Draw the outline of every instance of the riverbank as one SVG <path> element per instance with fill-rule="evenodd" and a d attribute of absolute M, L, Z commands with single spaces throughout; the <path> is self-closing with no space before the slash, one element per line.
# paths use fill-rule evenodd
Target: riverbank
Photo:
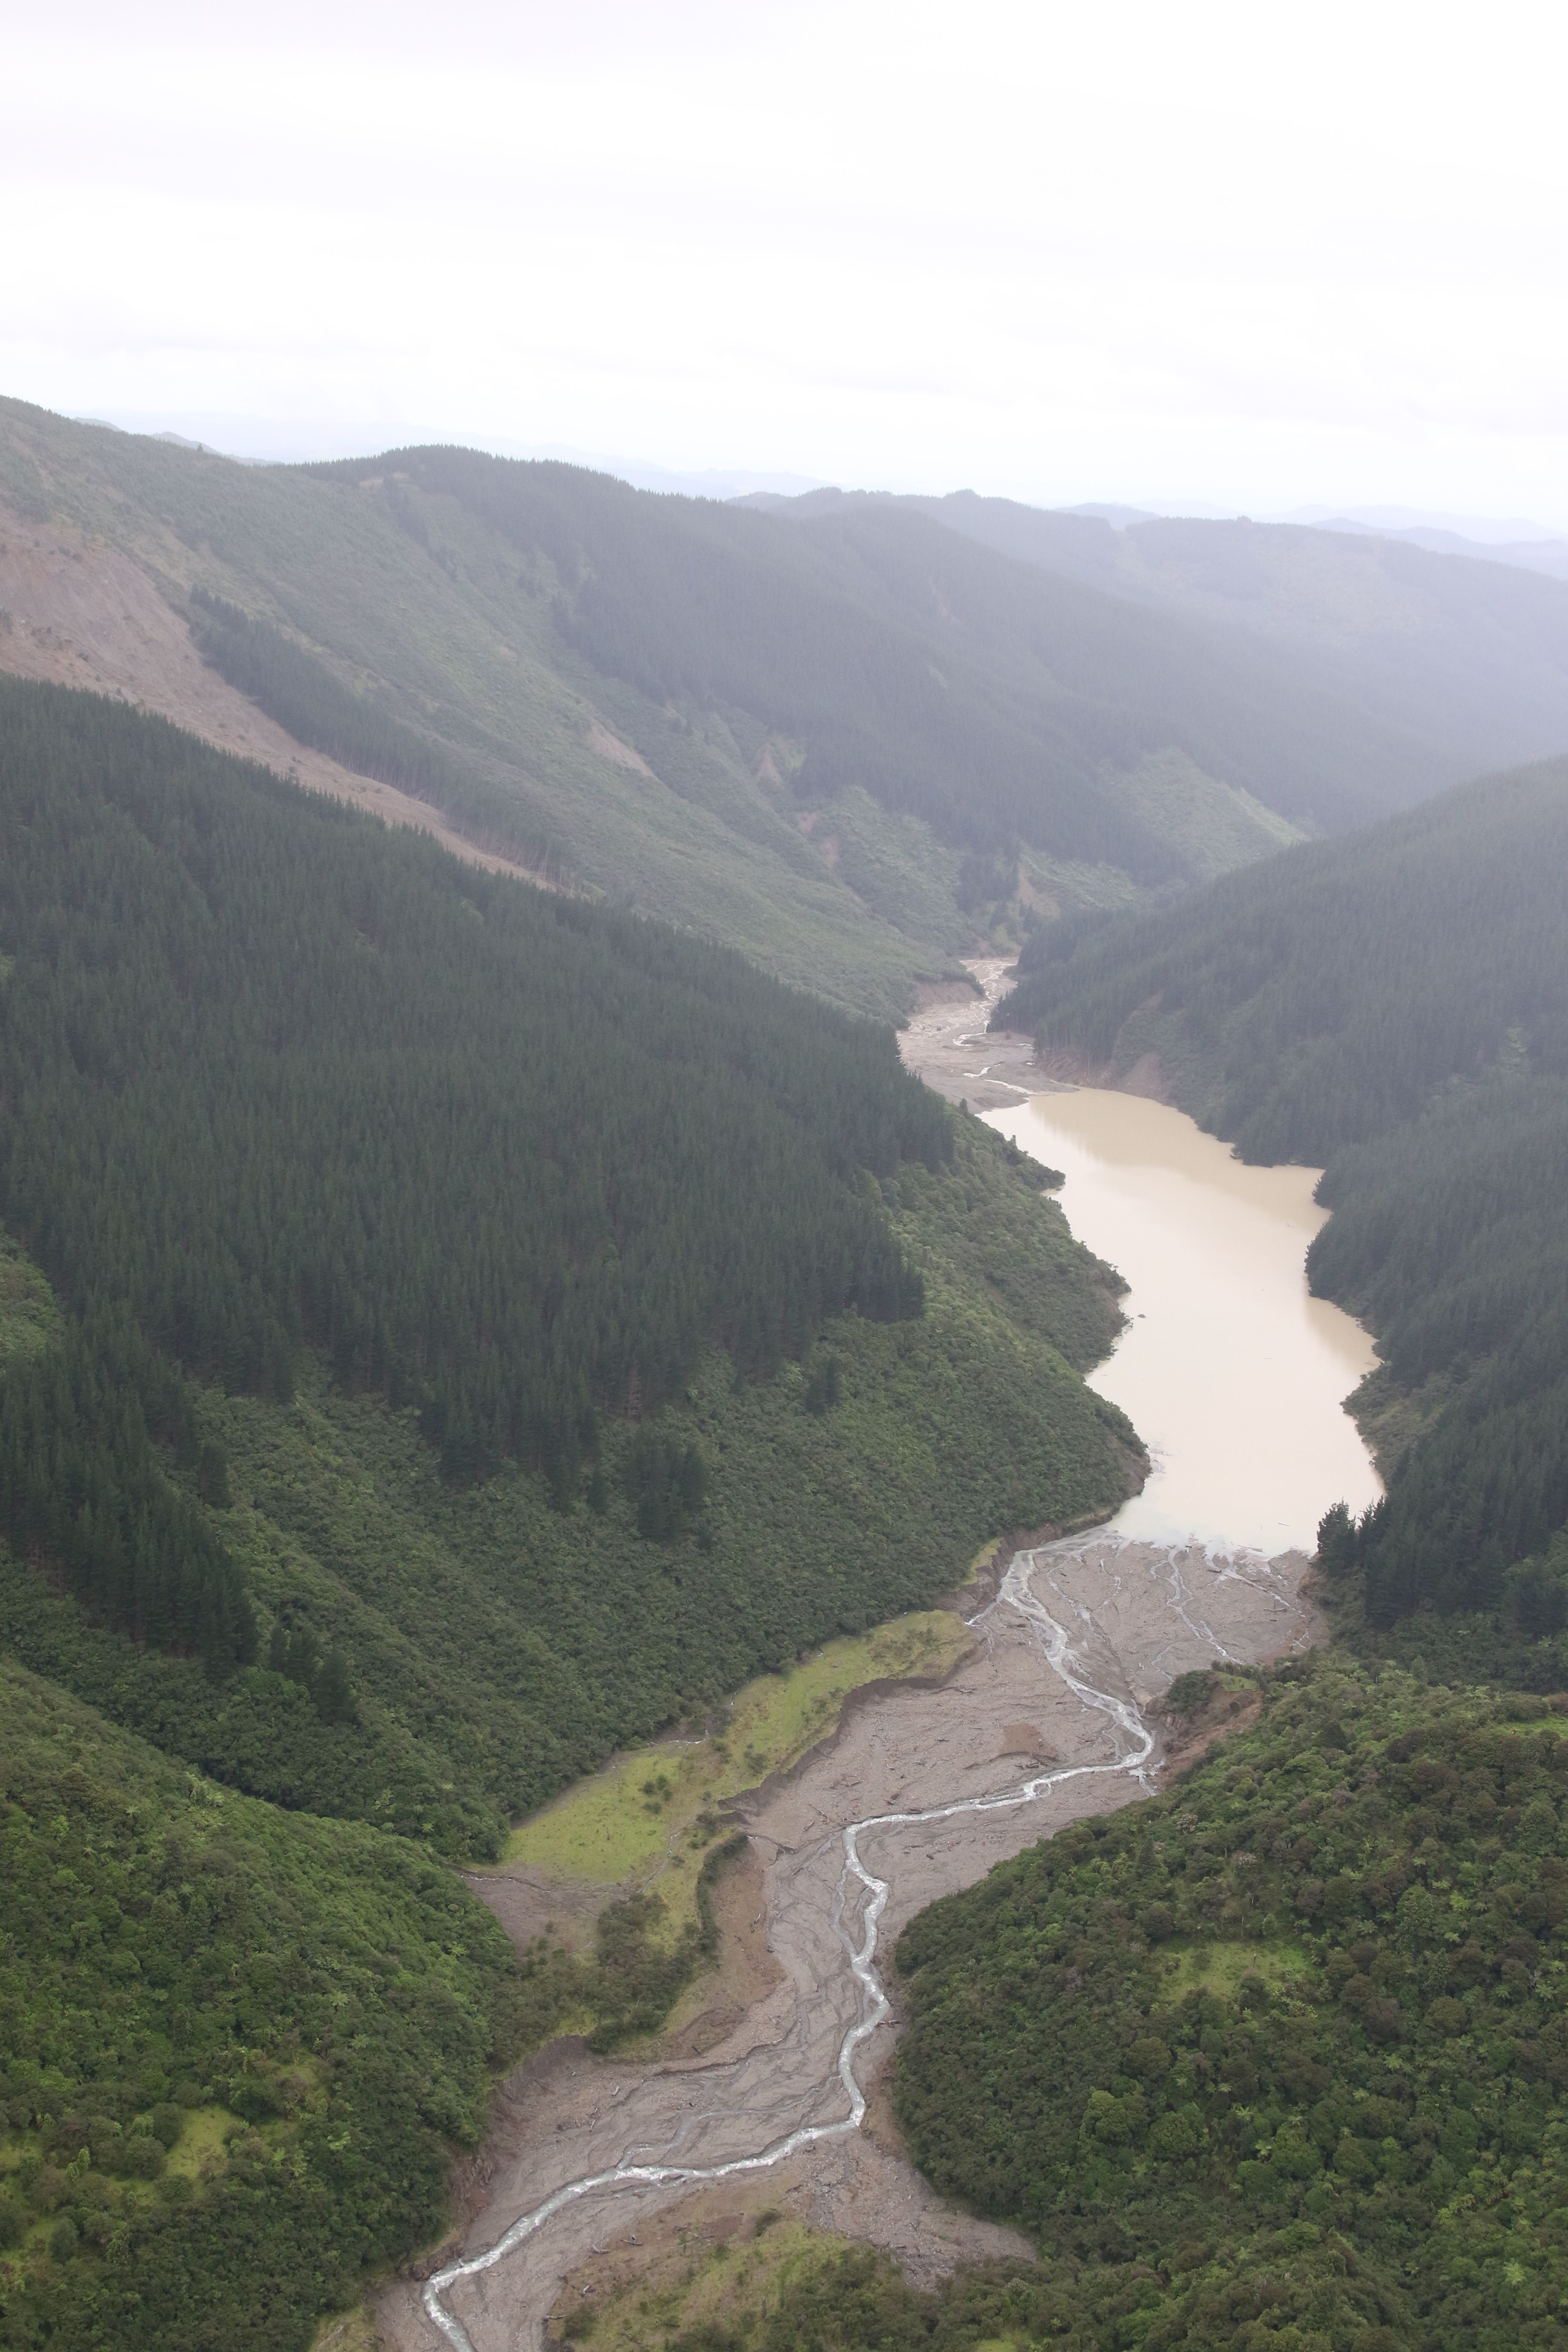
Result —
<path fill-rule="evenodd" d="M 759 1676 L 704 1723 L 617 1756 L 513 1830 L 500 1864 L 464 1874 L 525 1958 L 541 1937 L 566 1953 L 585 1952 L 605 1905 L 635 1895 L 658 1901 L 657 1942 L 668 1950 L 697 1923 L 699 1882 L 705 1855 L 734 1830 L 745 1794 L 767 1785 L 837 1732 L 844 1712 L 907 1680 L 939 1685 L 972 1650 L 974 1641 L 961 1614 L 962 1591 L 951 1606 L 918 1612 L 826 1645 L 782 1674 Z M 679 1998 L 658 2042 L 662 2054 L 679 2045 L 690 2055 L 721 2037 L 717 2025 L 732 2022 L 738 1985 L 772 1973 L 764 1953 L 747 1963 L 723 1936 L 738 1882 L 750 1883 L 753 1871 L 738 1861 L 724 1870 L 713 1892 L 722 1954 Z M 970 1586 L 996 1547 L 986 1545 L 970 1570 Z"/>
<path fill-rule="evenodd" d="M 490 2264 L 437 2291 L 452 2343 L 479 2351 L 543 2342 L 544 2318 L 580 2266 L 626 2257 L 658 2215 L 721 2190 L 722 2217 L 771 2203 L 807 2221 L 884 2246 L 921 2275 L 984 2252 L 1018 2250 L 1011 2236 L 944 2210 L 902 2157 L 878 2090 L 893 2037 L 877 2031 L 863 2059 L 847 2058 L 863 2115 L 840 2074 L 845 2045 L 879 2011 L 878 1957 L 913 1914 L 1065 1822 L 1127 1802 L 1156 1782 L 1164 1735 L 1149 1710 L 1175 1675 L 1226 1656 L 1250 1663 L 1308 1645 L 1318 1628 L 1300 1589 L 1306 1559 L 1210 1555 L 1194 1547 L 1131 1546 L 1103 1529 L 1018 1555 L 998 1597 L 974 1620 L 975 1654 L 937 1690 L 893 1690 L 856 1709 L 833 1739 L 739 1808 L 762 1871 L 766 1946 L 781 1975 L 720 2044 L 702 2057 L 636 2064 L 558 2043 L 503 2086 L 488 2145 L 486 2202 L 465 2233 L 459 2260 L 481 2259 L 561 2191 L 631 2164 L 659 2174 L 578 2193 Z M 376 2318 L 388 2343 L 409 2350 L 441 2341 L 416 2283 L 398 2282 L 381 2297 Z M 716 2189 L 690 2176 L 740 2164 Z"/>
<path fill-rule="evenodd" d="M 977 1111 L 1015 1103 L 1053 1082 L 1038 1058 L 1033 1038 L 1024 1032 L 990 1034 L 986 1028 L 994 1009 L 1013 984 L 1014 964 L 1005 957 L 981 957 L 965 963 L 973 983 L 948 980 L 927 983 L 920 990 L 915 1012 L 899 1036 L 900 1055 L 906 1067 L 948 1100 Z"/>
<path fill-rule="evenodd" d="M 1163 1326 L 1167 1342 L 1150 1402 L 1192 1391 L 1205 1349 L 1233 1376 L 1230 1402 L 1176 1423 L 1150 1491 L 1184 1465 L 1180 1505 L 1212 1532 L 1289 1527 L 1271 1556 L 1177 1535 L 1173 1524 L 1128 1528 L 1141 1503 L 1124 1506 L 1117 1523 L 1019 1551 L 969 1610 L 973 1652 L 943 1678 L 864 1692 L 793 1767 L 730 1799 L 750 1850 L 732 1887 L 711 2027 L 637 2060 L 591 2057 L 581 2041 L 556 2044 L 504 2086 L 469 2226 L 422 2291 L 403 2284 L 383 2300 L 383 2329 L 399 2348 L 447 2339 L 465 2352 L 544 2342 L 546 2318 L 692 2243 L 721 2245 L 773 2209 L 793 2223 L 881 2247 L 918 2283 L 969 2260 L 1027 2251 L 1015 2235 L 946 2208 L 905 2158 L 885 2090 L 898 2021 L 881 1956 L 910 1919 L 1043 1836 L 1153 1791 L 1168 1761 L 1185 1767 L 1193 1748 L 1170 1748 L 1158 1704 L 1175 1677 L 1223 1659 L 1251 1665 L 1313 1644 L 1325 1632 L 1301 1591 L 1313 1515 L 1279 1507 L 1265 1436 L 1271 1420 L 1297 1453 L 1325 1430 L 1347 1434 L 1332 1366 L 1286 1412 L 1273 1356 L 1293 1346 L 1306 1242 L 1320 1221 L 1306 1172 L 1243 1170 L 1178 1113 L 1107 1097 L 1112 1124 L 1131 1112 L 1180 1127 L 1180 1150 L 1167 1168 L 1155 1134 L 1122 1139 L 1135 1193 L 1171 1197 L 1179 1225 L 1155 1234 L 1155 1259 L 1186 1264 L 1195 1294 L 1129 1300 L 1134 1318 L 1095 1386 Z M 1089 1094 L 1046 1079 L 1028 1040 L 992 1040 L 983 1024 L 1006 982 L 1001 959 L 974 966 L 975 988 L 934 990 L 901 1042 L 906 1062 L 952 1099 L 967 1101 L 1049 1164 L 1064 1163 L 1092 1245 L 1118 1259 L 1132 1231 L 1087 1219 L 1082 1165 L 1020 1131 L 1042 1098 L 1080 1122 L 1097 1108 Z M 604 1840 L 595 1806 L 623 1801 L 637 1777 L 562 1802 Z M 1179 1229 L 1181 1213 L 1218 1238 L 1212 1265 Z M 1231 1245 L 1247 1260 L 1231 1281 L 1223 1260 Z M 1121 1215 L 1126 1185 L 1101 1187 Z"/>

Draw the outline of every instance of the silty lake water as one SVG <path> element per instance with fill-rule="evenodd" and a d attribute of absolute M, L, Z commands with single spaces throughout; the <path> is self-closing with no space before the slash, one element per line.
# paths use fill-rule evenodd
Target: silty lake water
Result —
<path fill-rule="evenodd" d="M 984 1114 L 989 1124 L 1068 1178 L 1058 1198 L 1077 1238 L 1119 1269 L 1131 1288 L 1122 1306 L 1131 1319 L 1110 1359 L 1090 1375 L 1091 1386 L 1126 1410 L 1150 1450 L 1155 1467 L 1142 1493 L 1124 1505 L 1112 1525 L 1131 1539 L 1197 1538 L 1272 1553 L 1312 1547 L 1322 1511 L 1341 1498 L 1358 1513 L 1382 1491 L 1369 1454 L 1342 1403 L 1376 1360 L 1369 1336 L 1343 1311 L 1307 1292 L 1305 1249 L 1327 1216 L 1311 1200 L 1318 1171 L 1245 1166 L 1184 1114 L 1152 1100 L 1105 1090 L 1080 1088 L 1047 1093 Z"/>
<path fill-rule="evenodd" d="M 867 2105 L 858 2055 L 888 2012 L 878 1959 L 883 1906 L 896 1898 L 895 1923 L 1061 1822 L 1147 1787 L 1157 1739 L 1136 1696 L 1217 1655 L 1245 1660 L 1299 1646 L 1309 1632 L 1290 1578 L 1263 1561 L 1192 1558 L 1184 1539 L 1271 1554 L 1310 1543 L 1321 1512 L 1341 1495 L 1359 1507 L 1376 1491 L 1370 1463 L 1339 1402 L 1373 1360 L 1367 1338 L 1342 1313 L 1308 1299 L 1301 1259 L 1322 1214 L 1312 1206 L 1310 1171 L 1245 1170 L 1181 1115 L 1134 1097 L 1087 1090 L 1039 1097 L 991 1120 L 1068 1176 L 1063 1202 L 1076 1232 L 1132 1282 L 1131 1324 L 1094 1383 L 1128 1410 L 1157 1456 L 1155 1475 L 1115 1521 L 1116 1537 L 1082 1537 L 1014 1557 L 972 1660 L 939 1689 L 889 1692 L 858 1722 L 858 1755 L 835 1738 L 783 1787 L 751 1821 L 764 1853 L 768 1942 L 785 1958 L 797 2007 L 706 2058 L 647 2064 L 622 2059 L 579 2101 L 575 2072 L 543 2088 L 464 2254 L 414 2288 L 391 2289 L 382 2308 L 405 2347 L 430 2342 L 427 2319 L 458 2352 L 538 2340 L 566 2272 L 624 2242 L 642 2214 L 696 2188 L 809 2162 L 813 2200 L 843 2195 L 855 2224 L 900 2248 L 916 2185 L 879 2171 L 828 2175 L 821 2167 L 857 2140 Z M 1051 1769 L 1018 1769 L 1018 1720 L 1049 1727 Z"/>

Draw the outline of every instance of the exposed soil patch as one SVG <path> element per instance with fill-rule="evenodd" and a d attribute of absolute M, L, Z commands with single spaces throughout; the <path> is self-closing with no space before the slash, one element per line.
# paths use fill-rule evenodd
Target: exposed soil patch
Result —
<path fill-rule="evenodd" d="M 721 1872 L 711 1897 L 714 1922 L 719 1937 L 719 1958 L 714 1968 L 704 1973 L 677 2011 L 662 2046 L 671 2057 L 699 2056 L 716 2047 L 741 2024 L 748 2011 L 766 1999 L 782 1981 L 783 1970 L 769 1948 L 767 1931 L 767 1888 L 763 1861 L 750 1845 L 744 1855 Z"/>
<path fill-rule="evenodd" d="M 1037 1727 L 1027 1724 L 1004 1725 L 1000 1742 L 996 1753 L 998 1758 L 1019 1757 L 1054 1761 L 1060 1761 L 1058 1751 L 1048 1743 Z"/>
<path fill-rule="evenodd" d="M 1235 1732 L 1250 1725 L 1261 1711 L 1261 1693 L 1222 1690 L 1196 1716 L 1171 1720 L 1171 1741 L 1166 1759 L 1167 1777 L 1176 1777 L 1202 1761 Z"/>
<path fill-rule="evenodd" d="M 641 754 L 617 736 L 601 720 L 595 717 L 590 722 L 587 740 L 589 749 L 615 765 L 650 777 L 654 774 Z"/>
<path fill-rule="evenodd" d="M 1053 1081 L 1037 1056 L 1033 1038 L 1023 1033 L 988 1033 L 986 1025 L 995 1006 L 1011 985 L 1012 965 L 1005 958 L 993 957 L 965 961 L 981 993 L 958 982 L 931 982 L 921 988 L 914 1014 L 899 1038 L 904 1066 L 951 1102 L 966 1101 L 974 1111 L 1015 1104 L 1030 1094 L 1047 1089 Z"/>
<path fill-rule="evenodd" d="M 438 810 L 389 785 L 359 775 L 297 742 L 199 658 L 185 624 L 134 558 L 100 541 L 73 544 L 60 530 L 22 518 L 0 504 L 0 611 L 9 611 L 10 626 L 0 626 L 0 668 L 17 676 L 100 692 L 161 716 L 223 750 L 258 761 L 305 786 L 367 810 L 388 823 L 426 833 L 471 865 L 542 879 L 515 861 L 483 849 L 457 831 Z"/>
<path fill-rule="evenodd" d="M 490 1871 L 464 1873 L 466 1882 L 495 1915 L 520 1952 L 525 1952 L 540 1936 L 574 1953 L 592 1946 L 595 1923 L 607 1902 L 630 1891 L 627 1887 L 608 1887 L 597 1883 L 552 1877 L 520 1864 Z"/>

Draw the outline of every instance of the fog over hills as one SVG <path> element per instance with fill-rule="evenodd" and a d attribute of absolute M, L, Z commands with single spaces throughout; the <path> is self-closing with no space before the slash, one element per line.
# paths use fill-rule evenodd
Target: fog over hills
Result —
<path fill-rule="evenodd" d="M 268 467 L 0 403 L 0 1826 L 7 1856 L 0 1970 L 0 2349 L 293 2352 L 442 2231 L 494 2077 L 552 2040 L 633 2064 L 665 2024 L 704 2063 L 759 2000 L 725 1976 L 740 1928 L 782 1916 L 741 1824 L 675 1787 L 699 1747 L 745 1788 L 784 1780 L 797 1746 L 729 1745 L 751 1676 L 789 1695 L 843 1636 L 850 1687 L 915 1671 L 932 1706 L 970 1704 L 936 1669 L 967 1631 L 921 1612 L 1026 1529 L 1100 1526 L 1148 1472 L 1138 1432 L 1084 1381 L 1121 1328 L 1121 1277 L 1073 1240 L 1049 1171 L 910 1076 L 886 1025 L 978 947 L 1021 952 L 1014 1013 L 1114 1083 L 1134 1061 L 1252 1153 L 1329 1160 L 1310 1276 L 1377 1332 L 1384 1360 L 1359 1401 L 1390 1491 L 1363 1520 L 1329 1509 L 1320 1560 L 1348 1640 L 1552 1691 L 1568 1681 L 1568 1266 L 1562 1238 L 1568 1087 L 1568 583 L 1381 536 L 1281 525 L 1038 511 L 999 499 L 659 495 L 585 467 L 440 446 Z M 1227 2134 L 1254 2029 L 1238 2022 L 1210 2107 L 1171 2091 L 1176 2023 L 1100 2046 L 1075 2005 L 1074 2090 L 1061 2143 L 1110 2219 L 1083 2276 L 1114 2275 L 1121 2189 L 1215 2142 L 1199 2204 L 1297 2195 L 1368 2231 L 1299 2133 L 1268 2171 Z M 929 2036 L 900 2079 L 912 2146 L 942 2183 L 982 2084 L 996 2210 L 1039 2219 L 1036 2126 Z M 1097 1876 L 1086 1917 L 1117 1955 L 1214 1925 L 1191 1785 L 1136 1940 Z M 1400 1878 L 1304 1877 L 1297 1789 L 1233 1864 L 1284 1870 L 1334 1919 L 1395 1905 L 1404 1945 L 1426 1933 Z M 567 1787 L 621 1790 L 637 1838 L 531 1875 L 512 1830 Z M 1058 2263 L 1017 2302 L 1012 2266 L 958 2273 L 982 2343 L 1030 2310 L 1058 2337 L 1086 2305 Z M 1367 1985 L 1309 2079 L 1361 2089 L 1363 2010 L 1382 2041 L 1407 2032 L 1398 2003 Z M 848 2343 L 900 2284 L 874 2270 L 804 2284 Z M 946 1955 L 966 2015 L 993 1968 L 986 1895 Z M 1336 1808 L 1362 1686 L 1309 1750 Z M 1294 1727 L 1294 1658 L 1226 1759 Z M 1147 2243 L 1173 2278 L 1191 2176 L 1180 2176 Z M 1506 1853 L 1488 1936 L 1525 1986 Z M 983 1801 L 1040 1745 L 1034 1723 L 1004 1726 Z M 1468 2010 L 1413 1996 L 1409 2031 L 1446 2048 Z M 1336 2182 L 1373 2166 L 1336 2109 L 1322 2119 Z M 532 2107 L 528 2126 L 558 2173 L 588 2169 Z M 1494 2118 L 1505 2153 L 1542 2144 L 1535 2111 Z M 808 1748 L 838 1716 L 820 1692 L 791 1722 Z M 1556 758 L 1478 785 L 1468 772 L 1542 748 Z M 891 2352 L 933 2340 L 910 2294 Z M 1184 2023 L 1218 2057 L 1206 1993 Z"/>
<path fill-rule="evenodd" d="M 1557 578 L 1568 578 L 1568 540 L 1545 534 L 1478 539 L 1459 530 L 1430 523 L 1384 526 L 1352 517 L 1331 517 L 1321 527 L 1331 530 L 1385 537 L 1435 551 L 1540 572 Z"/>
<path fill-rule="evenodd" d="M 958 952 L 1077 906 L 1130 904 L 1415 801 L 1486 765 L 1568 744 L 1568 586 L 1375 541 L 1283 527 L 1149 520 L 1127 528 L 970 497 L 893 500 L 823 492 L 734 503 L 645 492 L 583 468 L 431 448 L 309 467 L 254 467 L 8 403 L 0 407 L 1 664 L 21 673 L 105 688 L 468 850 L 699 929 L 847 1004 L 889 1016 Z"/>
<path fill-rule="evenodd" d="M 1383 533 L 1361 523 L 1293 524 L 1152 516 L 1127 508 L 1051 511 L 961 491 L 944 499 L 897 500 L 966 537 L 1051 573 L 1188 620 L 1258 635 L 1289 659 L 1294 677 L 1406 743 L 1447 750 L 1449 782 L 1503 759 L 1544 755 L 1561 745 L 1568 698 L 1568 585 L 1518 577 L 1518 566 L 1555 571 L 1561 543 L 1547 539 L 1499 548 L 1438 532 Z M 776 513 L 820 519 L 842 507 L 879 502 L 828 490 L 794 499 L 752 500 Z M 1393 786 L 1382 806 L 1419 796 Z"/>

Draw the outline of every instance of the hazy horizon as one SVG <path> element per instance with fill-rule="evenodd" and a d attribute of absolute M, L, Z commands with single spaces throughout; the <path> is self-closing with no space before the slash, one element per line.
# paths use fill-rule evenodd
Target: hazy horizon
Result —
<path fill-rule="evenodd" d="M 1483 45 L 1458 12 L 1330 5 L 1308 17 L 1211 0 L 1179 16 L 1136 0 L 1092 15 L 991 3 L 963 16 L 872 0 L 852 12 L 679 0 L 657 12 L 596 0 L 573 11 L 462 0 L 441 13 L 342 0 L 213 16 L 184 0 L 152 0 L 134 20 L 90 0 L 69 19 L 12 26 L 0 177 L 11 219 L 28 224 L 1 262 L 0 387 L 67 414 L 123 418 L 250 417 L 289 433 L 455 439 L 477 445 L 629 454 L 644 470 L 939 492 L 962 485 L 1050 507 L 1100 501 L 1222 514 L 1390 509 L 1568 528 L 1568 352 L 1556 243 L 1568 178 L 1542 48 L 1552 21 L 1533 5 L 1491 11 Z"/>
<path fill-rule="evenodd" d="M 792 497 L 831 488 L 853 494 L 917 495 L 906 485 L 837 482 L 761 467 L 666 467 L 635 456 L 555 445 L 534 446 L 402 421 L 321 425 L 241 416 L 121 412 L 118 415 L 81 414 L 72 421 L 178 442 L 252 465 L 310 464 L 372 456 L 400 446 L 458 446 L 509 458 L 566 463 L 606 474 L 653 492 L 729 499 L 761 491 Z M 1055 506 L 1054 511 L 1102 512 L 1118 520 L 1151 516 L 1226 520 L 1245 513 L 1247 520 L 1321 527 L 1347 524 L 1370 530 L 1442 530 L 1482 545 L 1559 541 L 1559 530 L 1533 517 L 1468 514 L 1431 508 L 1316 504 L 1279 510 L 1231 509 L 1176 495 L 1120 496 L 1113 492 Z M 950 483 L 938 496 L 973 490 L 973 483 Z M 1022 499 L 1018 502 L 1051 509 L 1050 500 Z"/>

